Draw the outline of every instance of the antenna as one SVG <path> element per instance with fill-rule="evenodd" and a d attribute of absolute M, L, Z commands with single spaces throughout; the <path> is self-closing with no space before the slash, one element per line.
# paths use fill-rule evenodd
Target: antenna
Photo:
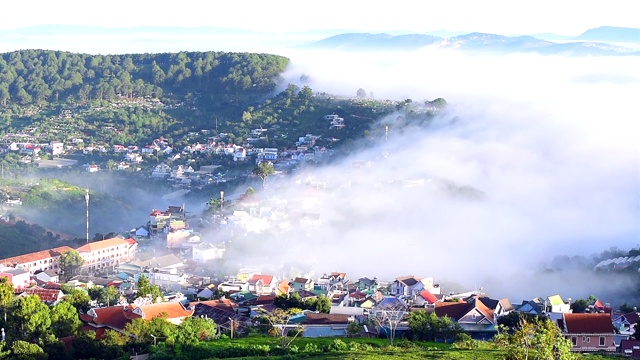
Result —
<path fill-rule="evenodd" d="M 86 188 L 85 198 L 86 206 L 86 240 L 88 244 L 89 242 L 89 190 L 90 189 Z"/>

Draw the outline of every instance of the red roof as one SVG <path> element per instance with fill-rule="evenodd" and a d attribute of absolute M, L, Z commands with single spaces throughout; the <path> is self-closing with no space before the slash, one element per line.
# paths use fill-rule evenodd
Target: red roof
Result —
<path fill-rule="evenodd" d="M 115 238 L 107 239 L 88 243 L 76 249 L 79 252 L 91 252 L 104 249 L 107 249 L 121 245 L 129 245 L 129 242 L 121 238 Z"/>
<path fill-rule="evenodd" d="M 262 283 L 266 285 L 271 284 L 273 277 L 272 275 L 253 275 L 248 281 L 248 283 L 252 284 L 256 284 L 259 280 L 262 280 Z"/>
<path fill-rule="evenodd" d="M 60 256 L 63 253 L 74 249 L 68 246 L 63 246 L 61 247 L 57 247 L 52 249 L 35 252 L 13 257 L 8 258 L 0 260 L 0 264 L 4 264 L 8 266 L 12 266 L 16 263 L 21 264 L 27 264 L 29 263 L 52 258 Z"/>
<path fill-rule="evenodd" d="M 564 324 L 568 333 L 573 334 L 613 334 L 614 331 L 610 314 L 604 313 L 563 313 Z"/>
<path fill-rule="evenodd" d="M 32 288 L 28 288 L 23 290 L 21 294 L 33 295 L 37 295 L 40 299 L 42 301 L 46 303 L 53 303 L 63 298 L 64 296 L 60 290 L 52 289 L 45 289 L 37 287 Z"/>
<path fill-rule="evenodd" d="M 436 303 L 438 299 L 432 294 L 427 290 L 424 290 L 424 291 L 420 293 L 420 295 L 427 303 L 432 304 Z"/>

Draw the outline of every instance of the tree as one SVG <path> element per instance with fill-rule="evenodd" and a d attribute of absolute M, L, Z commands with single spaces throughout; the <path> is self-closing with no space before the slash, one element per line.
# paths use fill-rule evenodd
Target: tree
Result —
<path fill-rule="evenodd" d="M 355 337 L 361 334 L 361 333 L 363 329 L 363 325 L 362 325 L 356 321 L 351 321 L 347 326 L 346 332 L 348 337 Z"/>
<path fill-rule="evenodd" d="M 82 266 L 84 264 L 84 260 L 76 250 L 70 249 L 72 250 L 67 251 L 60 256 L 59 261 L 60 266 L 66 277 L 69 278 L 73 277 Z"/>
<path fill-rule="evenodd" d="M 158 298 L 164 299 L 162 293 L 157 286 L 151 284 L 149 280 L 143 273 L 139 278 L 136 284 L 137 290 L 137 297 L 145 297 L 149 294 L 153 302 L 156 302 Z"/>
<path fill-rule="evenodd" d="M 197 317 L 186 317 L 178 327 L 176 335 L 176 343 L 194 345 L 201 341 L 205 341 L 214 338 L 217 328 L 212 319 Z"/>
<path fill-rule="evenodd" d="M 22 339 L 32 340 L 38 338 L 42 333 L 46 333 L 51 325 L 51 319 L 49 307 L 43 303 L 37 295 L 30 295 L 23 297 L 19 297 L 16 301 L 12 312 L 17 321 L 20 333 Z"/>
<path fill-rule="evenodd" d="M 435 313 L 432 312 L 428 314 L 424 311 L 410 312 L 408 323 L 413 336 L 417 339 L 423 341 L 432 341 L 453 339 L 462 331 L 459 325 L 450 318 L 446 316 L 442 317 L 438 317 Z"/>
<path fill-rule="evenodd" d="M 13 284 L 9 282 L 7 277 L 2 277 L 0 280 L 0 305 L 3 309 L 4 313 L 4 322 L 6 325 L 7 319 L 7 310 L 9 306 L 13 303 L 14 297 L 14 289 Z"/>
<path fill-rule="evenodd" d="M 116 303 L 120 296 L 120 294 L 117 289 L 113 286 L 109 286 L 107 287 L 102 289 L 101 294 L 100 300 L 107 303 L 107 306 L 110 306 L 111 303 Z"/>
<path fill-rule="evenodd" d="M 589 303 L 588 300 L 584 299 L 577 299 L 572 303 L 570 307 L 574 314 L 575 313 L 584 313 L 587 308 L 589 307 Z"/>
<path fill-rule="evenodd" d="M 529 322 L 523 317 L 517 330 L 513 332 L 509 332 L 504 325 L 498 335 L 494 337 L 493 341 L 500 346 L 507 348 L 507 359 L 519 360 L 523 359 L 527 360 L 531 354 L 533 359 L 547 360 L 572 360 L 577 358 L 571 351 L 572 345 L 570 340 L 564 337 L 563 333 L 555 323 L 548 319 L 544 318 Z"/>
<path fill-rule="evenodd" d="M 267 178 L 275 173 L 274 167 L 272 163 L 264 161 L 261 162 L 261 163 L 256 166 L 253 170 L 253 174 L 259 177 L 262 181 L 262 188 L 264 189 L 266 185 L 266 180 Z"/>
<path fill-rule="evenodd" d="M 65 285 L 62 285 L 62 290 L 65 296 L 63 301 L 69 303 L 77 309 L 77 311 L 81 311 L 85 312 L 89 309 L 89 305 L 91 301 L 91 299 L 86 291 L 79 289 L 70 288 Z"/>
<path fill-rule="evenodd" d="M 357 98 L 362 99 L 366 98 L 366 91 L 364 89 L 360 88 L 357 91 L 356 96 L 357 94 Z"/>
<path fill-rule="evenodd" d="M 12 352 L 12 359 L 27 360 L 47 359 L 47 354 L 45 354 L 43 349 L 39 345 L 30 343 L 22 340 L 18 340 L 13 343 L 11 348 Z"/>
<path fill-rule="evenodd" d="M 323 295 L 320 295 L 316 300 L 315 307 L 315 311 L 317 311 L 321 313 L 329 313 L 331 309 L 331 303 L 330 299 Z"/>
<path fill-rule="evenodd" d="M 269 325 L 268 334 L 279 339 L 279 344 L 282 349 L 288 349 L 296 338 L 304 332 L 304 327 L 297 325 L 291 325 L 290 323 L 292 316 L 299 314 L 302 310 L 293 308 L 288 310 L 276 309 L 270 313 L 264 311 L 261 321 Z M 292 332 L 293 336 L 289 336 Z"/>
<path fill-rule="evenodd" d="M 623 303 L 619 308 L 620 312 L 625 314 L 627 313 L 636 312 L 637 310 L 637 308 L 626 303 Z"/>
<path fill-rule="evenodd" d="M 398 300 L 376 307 L 376 308 L 371 318 L 376 325 L 379 333 L 384 333 L 389 341 L 390 345 L 393 346 L 395 338 L 396 329 L 407 313 L 407 308 L 405 304 Z"/>
<path fill-rule="evenodd" d="M 56 305 L 51 310 L 51 320 L 53 331 L 58 338 L 73 335 L 77 333 L 82 324 L 81 323 L 76 308 L 69 302 L 65 302 L 63 301 Z"/>

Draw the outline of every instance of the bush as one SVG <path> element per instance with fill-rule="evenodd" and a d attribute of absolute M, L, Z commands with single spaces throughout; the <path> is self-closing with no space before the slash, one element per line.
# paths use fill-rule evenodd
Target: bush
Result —
<path fill-rule="evenodd" d="M 312 353 L 319 352 L 320 350 L 316 344 L 312 343 L 307 343 L 304 348 L 303 351 L 303 352 L 308 353 Z"/>
<path fill-rule="evenodd" d="M 343 352 L 348 350 L 348 345 L 343 341 L 339 339 L 335 339 L 329 346 L 329 351 Z"/>

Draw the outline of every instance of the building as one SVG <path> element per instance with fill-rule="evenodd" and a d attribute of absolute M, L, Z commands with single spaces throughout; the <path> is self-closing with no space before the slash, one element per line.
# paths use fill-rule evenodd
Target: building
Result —
<path fill-rule="evenodd" d="M 0 260 L 0 264 L 10 267 L 15 267 L 13 268 L 21 267 L 28 271 L 31 277 L 34 273 L 39 270 L 45 271 L 49 270 L 53 270 L 59 273 L 60 271 L 58 260 L 60 256 L 63 253 L 73 249 L 68 246 L 64 246 L 55 248 L 21 255 Z"/>
<path fill-rule="evenodd" d="M 122 262 L 127 262 L 133 260 L 137 246 L 137 242 L 132 239 L 113 238 L 89 243 L 82 246 L 77 249 L 80 255 L 84 260 L 83 268 L 92 271 L 98 271 L 111 270 Z"/>
<path fill-rule="evenodd" d="M 28 271 L 21 267 L 7 267 L 0 264 L 0 278 L 7 278 L 9 283 L 11 283 L 16 290 L 23 289 L 29 287 L 30 283 L 30 275 Z"/>

